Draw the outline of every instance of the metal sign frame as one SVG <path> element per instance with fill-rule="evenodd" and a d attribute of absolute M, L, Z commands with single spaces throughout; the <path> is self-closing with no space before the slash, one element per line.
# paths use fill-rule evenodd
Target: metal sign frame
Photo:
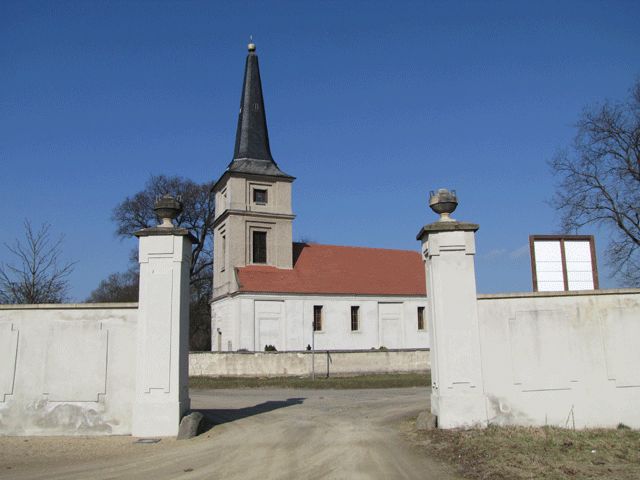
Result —
<path fill-rule="evenodd" d="M 533 289 L 535 293 L 539 291 L 534 242 L 537 241 L 559 241 L 560 247 L 563 281 L 564 287 L 563 291 L 569 291 L 569 283 L 567 269 L 567 264 L 565 250 L 565 241 L 582 241 L 589 242 L 591 257 L 591 266 L 594 289 L 599 289 L 599 284 L 594 235 L 529 235 L 531 265 Z"/>

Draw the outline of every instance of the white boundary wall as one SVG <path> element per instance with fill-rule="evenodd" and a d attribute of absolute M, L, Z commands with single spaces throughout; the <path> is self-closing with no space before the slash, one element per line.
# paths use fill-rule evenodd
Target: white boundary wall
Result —
<path fill-rule="evenodd" d="M 254 376 L 267 377 L 290 376 L 310 376 L 312 372 L 312 359 L 314 355 L 310 352 L 252 352 L 242 353 L 192 352 L 189 357 L 190 363 L 189 369 L 191 376 L 231 377 Z M 316 351 L 315 356 L 315 374 L 321 376 L 326 376 L 328 371 L 330 376 L 390 373 L 425 373 L 430 367 L 430 352 L 426 349 L 420 350 L 358 351 Z"/>
<path fill-rule="evenodd" d="M 137 304 L 126 304 L 4 305 L 0 305 L 0 435 L 130 434 L 135 382 Z"/>
<path fill-rule="evenodd" d="M 546 424 L 573 427 L 614 427 L 621 422 L 633 428 L 640 428 L 640 301 L 640 290 L 597 290 L 599 291 L 481 295 L 478 299 L 478 309 L 484 391 L 486 396 L 488 422 L 498 424 L 539 425 Z"/>
<path fill-rule="evenodd" d="M 581 428 L 590 427 L 615 427 L 621 423 L 633 428 L 640 428 L 640 294 L 640 289 L 476 295 L 474 263 L 476 224 L 441 219 L 423 227 L 418 235 L 425 260 L 432 356 L 432 381 L 431 408 L 440 429 L 492 425 L 552 425 Z"/>
<path fill-rule="evenodd" d="M 139 231 L 140 287 L 139 303 L 121 304 L 0 305 L 0 435 L 87 435 L 130 434 L 136 436 L 173 436 L 177 434 L 181 417 L 190 407 L 188 383 L 189 273 L 192 237 L 187 230 L 161 226 Z"/>

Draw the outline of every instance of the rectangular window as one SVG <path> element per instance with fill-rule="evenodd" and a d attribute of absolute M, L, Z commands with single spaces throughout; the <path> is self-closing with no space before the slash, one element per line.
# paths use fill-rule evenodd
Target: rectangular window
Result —
<path fill-rule="evenodd" d="M 316 306 L 318 305 L 314 306 L 313 315 L 314 313 L 313 320 L 313 330 L 316 331 L 322 331 L 322 306 Z"/>
<path fill-rule="evenodd" d="M 267 263 L 267 232 L 257 231 L 253 231 L 252 238 L 252 259 L 253 263 Z"/>
<path fill-rule="evenodd" d="M 254 189 L 253 192 L 253 201 L 257 204 L 267 204 L 268 197 L 267 192 L 267 190 L 263 189 Z"/>
<path fill-rule="evenodd" d="M 220 192 L 219 203 L 220 203 L 217 207 L 217 212 L 215 213 L 221 213 L 226 210 L 227 210 L 227 188 L 225 188 Z"/>
<path fill-rule="evenodd" d="M 226 235 L 222 235 L 221 240 L 222 240 L 221 257 L 220 262 L 221 260 L 221 266 L 220 270 L 224 272 L 226 265 Z"/>
<path fill-rule="evenodd" d="M 351 306 L 351 331 L 358 331 L 359 329 L 359 306 Z"/>
<path fill-rule="evenodd" d="M 424 313 L 425 307 L 417 307 L 418 330 L 425 330 Z"/>

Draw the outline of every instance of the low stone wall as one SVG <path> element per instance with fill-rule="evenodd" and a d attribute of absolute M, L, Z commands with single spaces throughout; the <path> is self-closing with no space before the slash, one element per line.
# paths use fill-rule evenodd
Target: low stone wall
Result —
<path fill-rule="evenodd" d="M 315 374 L 321 376 L 343 376 L 365 374 L 426 372 L 430 367 L 430 352 L 427 348 L 418 350 L 324 351 L 316 351 L 314 355 L 310 352 L 192 352 L 189 357 L 189 375 L 194 376 L 231 377 L 247 377 L 308 376 L 312 374 L 313 359 L 315 359 Z"/>

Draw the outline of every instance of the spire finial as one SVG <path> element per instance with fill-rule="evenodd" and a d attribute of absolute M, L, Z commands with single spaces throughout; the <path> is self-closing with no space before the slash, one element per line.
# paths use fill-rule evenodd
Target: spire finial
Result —
<path fill-rule="evenodd" d="M 253 41 L 253 37 L 254 36 L 250 35 L 250 42 L 248 45 L 248 51 L 251 52 L 255 52 L 256 48 L 255 42 L 254 44 Z"/>

